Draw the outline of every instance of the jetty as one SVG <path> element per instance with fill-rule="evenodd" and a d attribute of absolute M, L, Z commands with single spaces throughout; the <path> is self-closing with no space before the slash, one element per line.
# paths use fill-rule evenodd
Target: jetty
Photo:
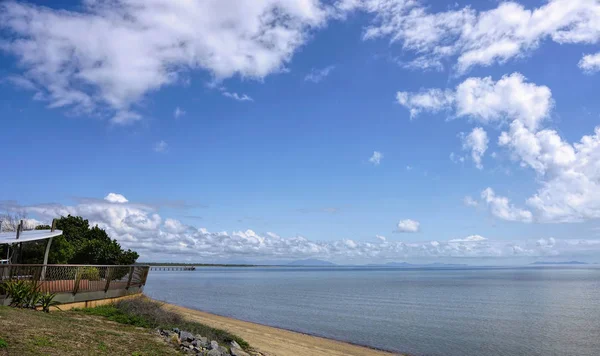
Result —
<path fill-rule="evenodd" d="M 150 270 L 153 271 L 192 271 L 196 270 L 196 266 L 150 266 Z"/>

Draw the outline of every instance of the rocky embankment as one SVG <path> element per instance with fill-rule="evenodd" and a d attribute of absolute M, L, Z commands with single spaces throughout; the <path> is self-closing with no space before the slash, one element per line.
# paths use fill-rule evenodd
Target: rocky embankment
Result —
<path fill-rule="evenodd" d="M 194 355 L 211 356 L 263 356 L 262 354 L 255 352 L 249 353 L 243 350 L 241 346 L 237 342 L 233 341 L 228 345 L 221 345 L 216 341 L 212 340 L 200 335 L 193 335 L 192 333 L 175 328 L 171 330 L 158 329 L 158 333 L 170 343 L 178 347 L 182 352 Z"/>

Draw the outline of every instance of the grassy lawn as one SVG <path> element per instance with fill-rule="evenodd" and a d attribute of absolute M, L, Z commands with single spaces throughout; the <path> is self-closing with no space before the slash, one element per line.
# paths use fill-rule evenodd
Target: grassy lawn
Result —
<path fill-rule="evenodd" d="M 131 356 L 154 355 L 179 355 L 178 351 L 166 343 L 151 329 L 122 324 L 112 321 L 100 316 L 71 311 L 47 313 L 37 311 L 4 307 L 0 307 L 0 356 L 25 355 L 59 355 L 64 356 L 77 355 L 124 355 Z"/>

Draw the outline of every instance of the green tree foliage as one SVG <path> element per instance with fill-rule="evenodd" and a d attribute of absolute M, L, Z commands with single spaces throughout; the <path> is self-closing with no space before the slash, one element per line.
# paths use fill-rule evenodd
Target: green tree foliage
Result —
<path fill-rule="evenodd" d="M 128 250 L 124 250 L 117 241 L 109 237 L 106 231 L 96 226 L 90 227 L 89 221 L 78 216 L 70 216 L 62 217 L 56 221 L 56 228 L 63 231 L 62 235 L 53 238 L 48 263 L 53 264 L 88 264 L 111 265 L 125 265 L 134 264 L 139 256 L 135 251 Z M 44 242 L 38 243 L 23 244 L 23 258 L 22 263 L 42 263 L 43 256 L 46 243 Z"/>

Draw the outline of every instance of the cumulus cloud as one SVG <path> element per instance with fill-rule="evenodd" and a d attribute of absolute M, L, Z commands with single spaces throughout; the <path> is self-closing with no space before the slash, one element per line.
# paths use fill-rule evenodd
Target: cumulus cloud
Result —
<path fill-rule="evenodd" d="M 304 80 L 307 81 L 315 83 L 319 83 L 321 81 L 331 73 L 335 68 L 336 67 L 332 65 L 321 69 L 313 69 L 305 76 Z"/>
<path fill-rule="evenodd" d="M 179 107 L 176 107 L 173 114 L 174 118 L 178 118 L 185 115 L 186 113 L 186 111 L 185 111 Z"/>
<path fill-rule="evenodd" d="M 417 93 L 399 92 L 396 95 L 396 99 L 399 104 L 404 106 L 409 109 L 411 119 L 415 117 L 423 111 L 436 112 L 447 109 L 452 106 L 455 100 L 455 93 L 449 90 L 429 89 Z"/>
<path fill-rule="evenodd" d="M 493 190 L 487 189 L 482 192 L 482 198 L 494 216 L 505 220 L 528 222 L 535 220 L 539 222 L 576 222 L 600 218 L 600 160 L 600 127 L 596 128 L 593 135 L 584 135 L 579 142 L 572 144 L 564 140 L 557 131 L 543 127 L 552 111 L 554 104 L 550 88 L 527 82 L 525 77 L 518 73 L 514 73 L 494 82 L 491 77 L 467 79 L 458 85 L 454 91 L 445 91 L 443 105 L 438 99 L 440 91 L 433 88 L 416 93 L 401 93 L 402 100 L 398 102 L 407 107 L 412 115 L 425 111 L 436 112 L 442 110 L 452 111 L 456 117 L 466 117 L 484 124 L 499 122 L 504 129 L 498 139 L 498 145 L 508 150 L 511 158 L 523 167 L 534 169 L 539 187 L 534 195 L 525 200 L 529 209 L 519 208 L 509 203 L 507 198 L 495 194 Z M 482 167 L 481 159 L 488 148 L 488 134 L 480 127 L 475 127 L 471 133 L 462 137 L 463 149 L 471 151 L 471 157 L 478 168 Z M 464 157 L 451 153 L 449 158 L 455 162 L 464 162 Z M 423 98 L 433 92 L 433 98 Z M 422 103 L 436 103 L 431 105 Z"/>
<path fill-rule="evenodd" d="M 112 203 L 127 203 L 128 201 L 123 195 L 115 193 L 110 193 L 103 199 L 105 200 Z"/>
<path fill-rule="evenodd" d="M 241 95 L 235 92 L 233 92 L 223 91 L 222 94 L 223 96 L 234 99 L 234 100 L 243 102 L 246 101 L 254 101 L 251 97 L 246 94 L 241 94 Z"/>
<path fill-rule="evenodd" d="M 420 223 L 417 221 L 409 219 L 405 219 L 398 222 L 396 232 L 403 233 L 414 233 L 419 231 L 420 229 Z"/>
<path fill-rule="evenodd" d="M 586 72 L 591 73 L 597 72 L 600 71 L 600 52 L 599 52 L 595 54 L 585 55 L 578 64 L 580 68 Z"/>
<path fill-rule="evenodd" d="M 458 243 L 479 242 L 487 240 L 488 239 L 480 235 L 472 235 L 462 238 L 452 239 L 447 242 L 451 243 Z"/>
<path fill-rule="evenodd" d="M 518 208 L 511 204 L 508 198 L 496 195 L 492 188 L 487 188 L 481 193 L 481 197 L 488 206 L 493 215 L 501 219 L 509 221 L 532 222 L 533 214 L 529 211 Z"/>
<path fill-rule="evenodd" d="M 203 70 L 211 74 L 216 82 L 235 76 L 260 80 L 270 74 L 282 71 L 296 50 L 306 42 L 311 30 L 323 26 L 328 19 L 328 10 L 317 0 L 296 1 L 274 0 L 239 1 L 227 0 L 196 0 L 183 2 L 166 0 L 141 1 L 135 0 L 97 0 L 86 2 L 70 10 L 57 10 L 22 2 L 8 1 L 0 4 L 0 28 L 7 32 L 0 48 L 18 58 L 23 78 L 29 81 L 36 90 L 36 97 L 44 99 L 53 107 L 65 107 L 80 112 L 105 114 L 106 107 L 114 123 L 123 124 L 138 120 L 142 117 L 133 107 L 149 92 L 180 81 L 183 73 L 194 70 Z"/>
<path fill-rule="evenodd" d="M 488 147 L 489 139 L 488 139 L 486 131 L 480 127 L 476 127 L 467 135 L 463 137 L 463 149 L 466 150 L 471 151 L 471 157 L 475 164 L 478 169 L 483 169 L 482 158 L 486 151 Z"/>
<path fill-rule="evenodd" d="M 562 240 L 551 238 L 528 239 L 519 241 L 486 239 L 478 234 L 445 241 L 441 240 L 412 242 L 401 242 L 391 241 L 382 236 L 377 236 L 377 243 L 366 242 L 350 239 L 323 242 L 311 240 L 302 236 L 283 237 L 273 232 L 260 233 L 253 230 L 211 232 L 204 228 L 186 224 L 176 219 L 161 217 L 153 206 L 129 202 L 122 194 L 110 193 L 103 199 L 81 199 L 77 205 L 43 204 L 24 206 L 13 204 L 1 207 L 8 209 L 17 209 L 35 217 L 32 222 L 48 222 L 61 215 L 80 215 L 107 231 L 110 237 L 117 239 L 125 248 L 131 248 L 139 252 L 142 260 L 171 260 L 187 258 L 197 261 L 214 261 L 240 258 L 247 259 L 278 259 L 321 258 L 342 261 L 371 261 L 450 257 L 477 257 L 481 258 L 527 256 L 531 257 L 588 254 L 600 255 L 600 240 Z"/>
<path fill-rule="evenodd" d="M 154 145 L 154 151 L 157 152 L 161 153 L 166 152 L 168 148 L 168 143 L 163 140 L 161 140 Z"/>
<path fill-rule="evenodd" d="M 383 154 L 377 151 L 374 151 L 372 156 L 369 158 L 369 162 L 373 164 L 374 165 L 378 165 L 380 164 L 382 159 L 383 159 Z"/>
<path fill-rule="evenodd" d="M 453 90 L 430 89 L 415 93 L 405 92 L 398 92 L 396 98 L 398 103 L 409 109 L 412 118 L 424 111 L 434 113 L 443 110 L 453 111 L 456 117 L 466 117 L 484 124 L 499 122 L 508 123 L 517 118 L 530 128 L 535 129 L 549 116 L 553 106 L 552 94 L 549 88 L 531 83 L 520 73 L 502 76 L 497 82 L 490 77 L 474 77 L 466 79 Z"/>
<path fill-rule="evenodd" d="M 522 56 L 540 46 L 543 41 L 550 40 L 559 43 L 598 43 L 600 39 L 600 3 L 595 0 L 550 0 L 538 8 L 528 9 L 516 2 L 502 2 L 495 8 L 479 12 L 469 6 L 448 11 L 432 12 L 426 1 L 416 0 L 340 0 L 337 8 L 343 12 L 358 10 L 365 11 L 375 16 L 375 22 L 364 31 L 364 39 L 389 38 L 392 43 L 400 43 L 403 50 L 417 56 L 405 66 L 422 69 L 430 68 L 441 69 L 444 61 L 454 61 L 456 70 L 460 75 L 475 66 L 487 66 L 497 63 L 503 63 L 513 58 Z"/>

